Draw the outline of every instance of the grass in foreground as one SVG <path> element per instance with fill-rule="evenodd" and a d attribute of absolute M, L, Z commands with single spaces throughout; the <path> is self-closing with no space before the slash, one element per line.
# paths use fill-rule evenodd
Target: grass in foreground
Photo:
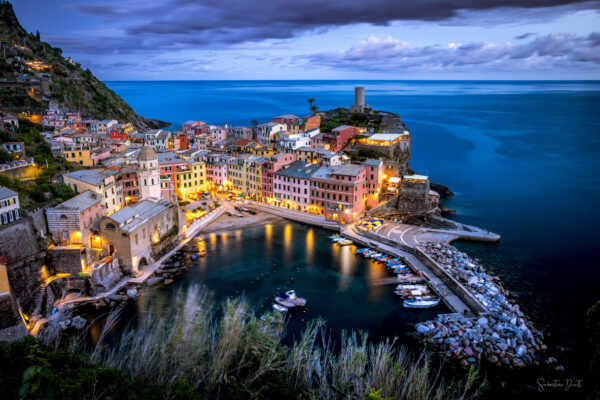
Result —
<path fill-rule="evenodd" d="M 100 366 L 117 368 L 148 384 L 158 384 L 168 387 L 179 385 L 183 382 L 195 392 L 210 398 L 236 399 L 263 398 L 291 399 L 310 398 L 326 399 L 387 398 L 418 400 L 423 399 L 475 399 L 483 389 L 475 370 L 469 370 L 462 381 L 444 382 L 438 372 L 423 355 L 417 360 L 391 340 L 376 344 L 369 343 L 366 336 L 354 333 L 342 335 L 341 348 L 334 353 L 331 344 L 324 339 L 322 319 L 310 322 L 300 338 L 291 346 L 282 345 L 281 341 L 285 333 L 285 321 L 277 314 L 267 314 L 262 319 L 253 315 L 248 304 L 240 299 L 229 301 L 224 305 L 222 314 L 216 315 L 205 291 L 193 286 L 186 294 L 179 293 L 171 318 L 158 318 L 157 309 L 152 312 L 135 328 L 126 329 L 115 344 L 103 346 L 101 340 L 90 356 L 90 362 Z M 110 320 L 106 329 L 110 329 Z"/>

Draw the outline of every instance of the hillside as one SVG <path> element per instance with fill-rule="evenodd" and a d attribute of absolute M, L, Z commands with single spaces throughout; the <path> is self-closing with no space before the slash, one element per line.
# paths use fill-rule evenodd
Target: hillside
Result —
<path fill-rule="evenodd" d="M 132 122 L 138 130 L 142 131 L 147 129 L 164 127 L 169 124 L 139 116 L 127 103 L 92 74 L 89 69 L 83 69 L 78 63 L 62 56 L 62 49 L 54 47 L 40 40 L 39 33 L 33 34 L 26 32 L 19 22 L 10 3 L 2 2 L 0 6 L 0 41 L 4 50 L 0 54 L 0 110 L 13 114 L 25 112 L 29 114 L 41 114 L 47 107 L 49 100 L 56 100 L 65 110 L 81 113 L 82 117 L 88 119 L 113 119 Z"/>

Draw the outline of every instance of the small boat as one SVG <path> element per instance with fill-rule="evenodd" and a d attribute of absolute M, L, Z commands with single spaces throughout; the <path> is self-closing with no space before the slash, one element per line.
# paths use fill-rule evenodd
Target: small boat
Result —
<path fill-rule="evenodd" d="M 379 262 L 386 262 L 392 258 L 390 256 L 386 256 L 386 257 L 379 258 L 378 261 Z"/>
<path fill-rule="evenodd" d="M 389 260 L 388 259 L 387 263 L 397 263 L 401 262 L 400 258 L 393 258 Z"/>
<path fill-rule="evenodd" d="M 358 249 L 354 252 L 357 254 L 360 254 L 365 252 L 371 250 L 370 248 L 364 248 L 360 249 Z"/>
<path fill-rule="evenodd" d="M 422 278 L 418 277 L 408 277 L 400 278 L 402 277 L 397 277 L 397 282 L 401 284 L 412 284 L 425 282 L 426 281 Z"/>
<path fill-rule="evenodd" d="M 283 306 L 288 308 L 292 308 L 296 307 L 296 305 L 293 301 L 288 298 L 288 296 L 283 293 L 279 293 L 281 294 L 277 294 L 275 298 L 275 302 Z"/>
<path fill-rule="evenodd" d="M 401 266 L 406 265 L 403 262 L 399 261 L 388 261 L 387 263 L 386 261 L 386 266 L 391 267 L 397 266 Z"/>
<path fill-rule="evenodd" d="M 426 290 L 428 289 L 427 285 L 409 284 L 399 284 L 396 286 L 396 290 Z"/>
<path fill-rule="evenodd" d="M 276 311 L 283 312 L 287 312 L 288 310 L 289 309 L 281 305 L 277 304 L 273 304 L 272 306 Z"/>
<path fill-rule="evenodd" d="M 439 304 L 440 300 L 439 298 L 435 299 L 407 299 L 403 301 L 403 306 L 407 308 L 429 308 L 437 306 Z"/>
<path fill-rule="evenodd" d="M 341 246 L 353 245 L 352 244 L 354 243 L 350 240 L 342 240 L 344 241 L 340 241 L 337 243 Z"/>
<path fill-rule="evenodd" d="M 376 251 L 374 250 L 370 250 L 362 253 L 363 257 L 369 257 L 371 255 L 376 253 Z"/>
<path fill-rule="evenodd" d="M 329 239 L 333 239 L 332 240 L 340 237 L 340 236 L 339 234 L 336 234 L 329 236 Z"/>
<path fill-rule="evenodd" d="M 305 298 L 297 297 L 295 290 L 290 290 L 284 293 L 287 297 L 287 301 L 288 300 L 294 303 L 295 305 L 300 306 L 305 306 L 307 302 Z"/>
<path fill-rule="evenodd" d="M 368 256 L 368 257 L 373 259 L 378 257 L 382 256 L 382 253 L 375 253 Z"/>

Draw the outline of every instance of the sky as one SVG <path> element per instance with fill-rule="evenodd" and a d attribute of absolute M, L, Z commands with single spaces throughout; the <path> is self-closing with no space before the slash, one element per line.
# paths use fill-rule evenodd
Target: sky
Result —
<path fill-rule="evenodd" d="M 104 80 L 293 79 L 600 79 L 600 1 L 535 0 L 181 0 L 12 0 L 16 14 L 24 28 L 32 32 L 39 30 L 42 39 L 63 50 L 63 55 L 70 56 Z"/>

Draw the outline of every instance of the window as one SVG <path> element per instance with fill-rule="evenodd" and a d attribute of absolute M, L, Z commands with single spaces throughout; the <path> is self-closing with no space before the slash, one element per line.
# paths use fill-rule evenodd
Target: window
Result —
<path fill-rule="evenodd" d="M 110 230 L 114 230 L 116 229 L 115 225 L 111 223 L 107 223 L 105 226 L 105 229 Z"/>

